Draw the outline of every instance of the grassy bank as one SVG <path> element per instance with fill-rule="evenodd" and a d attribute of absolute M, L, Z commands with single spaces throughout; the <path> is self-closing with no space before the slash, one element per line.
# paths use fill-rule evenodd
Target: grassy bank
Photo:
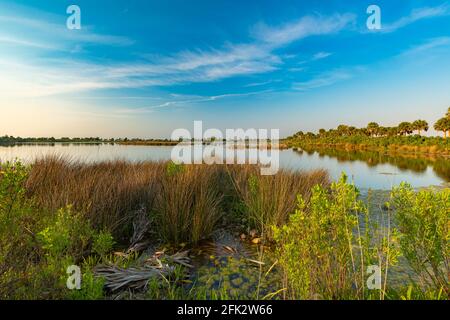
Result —
<path fill-rule="evenodd" d="M 371 137 L 363 135 L 345 136 L 318 136 L 302 136 L 292 137 L 284 141 L 289 147 L 296 148 L 309 148 L 313 147 L 322 148 L 329 148 L 348 151 L 370 151 L 385 152 L 391 154 L 413 154 L 436 155 L 450 155 L 450 139 L 446 139 L 439 137 L 425 137 L 417 135 L 411 136 L 379 137 Z"/>
<path fill-rule="evenodd" d="M 375 122 L 371 122 L 365 127 L 360 128 L 343 124 L 329 130 L 321 129 L 316 133 L 309 132 L 305 133 L 300 131 L 285 139 L 284 142 L 290 147 L 300 147 L 298 148 L 317 146 L 350 151 L 354 150 L 388 152 L 393 154 L 402 153 L 429 154 L 450 155 L 450 141 L 447 137 L 447 132 L 450 132 L 450 107 L 444 117 L 436 121 L 433 127 L 437 131 L 443 131 L 443 138 L 439 137 L 426 137 L 421 135 L 421 132 L 428 131 L 430 125 L 424 120 L 417 120 L 413 122 L 408 122 L 404 121 L 393 127 L 382 126 Z"/>
<path fill-rule="evenodd" d="M 367 205 L 360 201 L 359 191 L 343 179 L 331 184 L 325 171 L 301 172 L 281 171 L 273 176 L 260 176 L 258 167 L 245 165 L 241 166 L 181 166 L 170 163 L 132 163 L 116 161 L 93 164 L 79 163 L 56 157 L 40 159 L 28 167 L 18 162 L 1 164 L 0 175 L 0 298 L 55 299 L 102 299 L 133 284 L 132 290 L 149 298 L 243 298 L 232 294 L 228 287 L 209 287 L 197 284 L 186 285 L 186 274 L 191 273 L 193 253 L 203 251 L 203 242 L 221 230 L 240 235 L 245 242 L 261 251 L 260 261 L 249 260 L 258 267 L 249 269 L 256 275 L 258 292 L 264 277 L 275 272 L 281 276 L 271 284 L 273 292 L 262 296 L 257 294 L 252 298 L 321 299 L 448 298 L 448 223 L 450 208 L 450 190 L 415 192 L 406 184 L 393 191 L 381 227 L 376 227 Z M 404 257 L 419 279 L 394 290 L 385 284 L 389 270 L 395 266 L 398 257 Z M 380 265 L 384 286 L 376 290 L 365 290 L 366 268 L 371 265 Z M 66 267 L 73 264 L 81 266 L 83 277 L 81 290 L 68 290 Z M 263 266 L 264 250 L 275 256 L 273 265 Z M 226 245 L 220 248 L 233 253 L 237 250 Z M 214 270 L 221 269 L 221 262 L 214 262 Z M 138 282 L 128 282 L 131 277 L 144 279 Z M 231 289 L 240 288 L 233 278 Z M 235 261 L 241 267 L 248 259 Z"/>

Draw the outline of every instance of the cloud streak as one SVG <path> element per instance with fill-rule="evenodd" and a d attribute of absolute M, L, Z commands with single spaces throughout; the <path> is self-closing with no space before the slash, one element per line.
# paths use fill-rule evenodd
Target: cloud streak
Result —
<path fill-rule="evenodd" d="M 115 111 L 116 113 L 125 114 L 143 114 L 155 112 L 158 109 L 181 105 L 191 105 L 197 103 L 202 103 L 232 98 L 241 97 L 245 97 L 259 95 L 272 92 L 272 90 L 263 90 L 261 91 L 257 91 L 242 93 L 230 93 L 218 95 L 210 96 L 201 96 L 171 95 L 174 97 L 180 99 L 176 100 L 167 101 L 163 103 L 151 106 L 144 107 L 138 108 L 122 108 Z"/>
<path fill-rule="evenodd" d="M 407 16 L 401 18 L 394 22 L 387 24 L 383 24 L 380 32 L 387 33 L 393 32 L 404 27 L 421 20 L 437 17 L 447 16 L 450 15 L 450 5 L 447 3 L 436 7 L 427 7 L 415 9 Z"/>
<path fill-rule="evenodd" d="M 356 15 L 349 13 L 344 14 L 334 14 L 330 16 L 322 16 L 318 15 L 312 16 L 305 16 L 296 21 L 279 26 L 274 27 L 261 23 L 255 26 L 253 30 L 253 36 L 258 40 L 275 47 L 283 46 L 308 37 L 315 36 L 333 34 L 337 33 L 352 24 L 356 21 Z"/>
<path fill-rule="evenodd" d="M 439 38 L 435 38 L 429 39 L 423 43 L 419 45 L 417 45 L 407 50 L 400 54 L 400 57 L 415 55 L 420 53 L 429 51 L 434 49 L 441 48 L 450 47 L 450 37 L 437 37 Z"/>
<path fill-rule="evenodd" d="M 95 33 L 92 26 L 85 26 L 80 30 L 68 30 L 64 24 L 41 19 L 35 19 L 26 17 L 10 15 L 0 15 L 0 41 L 7 42 L 11 44 L 39 48 L 45 50 L 50 50 L 71 51 L 75 45 L 90 45 L 127 46 L 132 45 L 134 41 L 126 37 Z"/>
<path fill-rule="evenodd" d="M 345 69 L 335 69 L 330 71 L 324 72 L 318 75 L 307 81 L 301 82 L 297 82 L 292 85 L 292 89 L 299 91 L 307 91 L 323 87 L 331 86 L 331 85 L 353 78 L 355 74 L 363 70 L 360 66 L 355 68 Z"/>

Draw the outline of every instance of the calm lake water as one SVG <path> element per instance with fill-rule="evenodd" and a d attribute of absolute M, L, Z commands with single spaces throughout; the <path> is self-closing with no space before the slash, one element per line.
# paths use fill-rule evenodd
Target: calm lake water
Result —
<path fill-rule="evenodd" d="M 392 185 L 396 185 L 405 180 L 416 187 L 438 186 L 450 182 L 450 158 L 430 158 L 394 157 L 377 153 L 363 152 L 343 152 L 334 150 L 322 151 L 295 151 L 290 149 L 280 151 L 280 167 L 295 170 L 326 169 L 335 180 L 344 171 L 355 183 L 359 187 L 363 189 L 390 189 Z M 168 146 L 140 146 L 109 144 L 57 144 L 50 145 L 46 144 L 33 145 L 29 144 L 8 146 L 0 146 L 0 161 L 13 160 L 17 158 L 27 162 L 48 155 L 59 155 L 66 156 L 72 159 L 88 162 L 102 161 L 120 159 L 131 161 L 157 161 L 170 159 L 172 147 Z"/>

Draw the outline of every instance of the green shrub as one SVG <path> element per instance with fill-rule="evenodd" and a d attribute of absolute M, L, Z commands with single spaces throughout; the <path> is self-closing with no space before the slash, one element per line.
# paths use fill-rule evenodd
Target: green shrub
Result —
<path fill-rule="evenodd" d="M 403 287 L 397 294 L 394 298 L 400 300 L 448 300 L 448 295 L 444 291 L 442 287 L 440 290 L 430 289 L 425 289 L 416 284 L 411 284 L 407 287 Z"/>
<path fill-rule="evenodd" d="M 32 289 L 26 290 L 22 290 L 23 286 L 30 284 L 29 275 L 34 274 L 39 272 L 39 268 L 34 268 L 33 262 L 39 260 L 41 250 L 37 243 L 36 234 L 42 224 L 41 218 L 46 214 L 41 210 L 36 210 L 31 200 L 26 198 L 26 192 L 23 186 L 28 176 L 29 168 L 18 161 L 14 162 L 8 162 L 0 164 L 0 298 L 24 297 L 22 298 L 33 297 L 34 293 Z"/>
<path fill-rule="evenodd" d="M 47 223 L 47 227 L 40 231 L 37 235 L 42 247 L 48 255 L 56 257 L 68 255 L 77 259 L 81 258 L 84 254 L 94 235 L 94 231 L 90 225 L 89 220 L 85 219 L 82 214 L 74 212 L 70 205 L 65 208 L 60 209 L 54 217 L 51 217 Z"/>
<path fill-rule="evenodd" d="M 450 189 L 445 189 L 441 191 L 423 190 L 416 193 L 409 184 L 403 183 L 398 187 L 394 188 L 392 194 L 392 203 L 396 210 L 396 218 L 401 234 L 400 243 L 402 253 L 408 261 L 410 265 L 420 278 L 425 290 L 433 289 L 437 291 L 443 289 L 448 296 L 450 292 L 448 277 L 450 273 L 450 237 L 449 233 L 450 215 Z"/>
<path fill-rule="evenodd" d="M 313 188 L 309 204 L 306 204 L 302 196 L 298 195 L 297 208 L 287 224 L 281 227 L 274 227 L 274 236 L 277 246 L 279 261 L 285 273 L 285 287 L 287 291 L 286 297 L 293 299 L 354 299 L 373 298 L 375 293 L 380 293 L 380 298 L 385 297 L 379 290 L 375 292 L 366 290 L 366 267 L 370 265 L 380 266 L 386 279 L 388 265 L 396 262 L 397 253 L 383 231 L 380 235 L 376 234 L 369 219 L 369 213 L 367 207 L 362 201 L 358 200 L 359 192 L 354 186 L 347 183 L 345 174 L 339 181 L 331 184 L 331 192 L 319 185 Z M 391 231 L 387 230 L 389 236 Z"/>
<path fill-rule="evenodd" d="M 185 167 L 181 164 L 177 164 L 173 162 L 169 162 L 166 167 L 166 173 L 168 176 L 172 176 L 177 174 L 183 172 Z"/>
<path fill-rule="evenodd" d="M 96 233 L 93 229 L 89 220 L 81 213 L 75 212 L 70 205 L 55 212 L 38 207 L 32 198 L 27 197 L 25 185 L 30 169 L 20 161 L 3 163 L 0 168 L 0 299 L 61 299 L 71 295 L 66 286 L 67 275 L 66 271 L 68 266 L 80 263 L 89 254 L 92 244 L 97 254 L 106 254 L 113 244 L 111 236 L 107 232 Z M 86 280 L 88 288 L 80 294 L 98 296 L 99 285 L 89 279 L 89 268 Z"/>
<path fill-rule="evenodd" d="M 104 293 L 103 289 L 105 281 L 101 278 L 95 276 L 92 271 L 88 270 L 88 271 L 82 274 L 81 286 L 81 290 L 71 290 L 67 295 L 68 299 L 79 300 L 98 300 L 104 298 Z"/>
<path fill-rule="evenodd" d="M 115 242 L 113 237 L 109 232 L 105 231 L 100 231 L 94 238 L 93 248 L 92 248 L 94 252 L 103 257 L 104 256 L 108 253 L 110 252 L 113 247 Z"/>

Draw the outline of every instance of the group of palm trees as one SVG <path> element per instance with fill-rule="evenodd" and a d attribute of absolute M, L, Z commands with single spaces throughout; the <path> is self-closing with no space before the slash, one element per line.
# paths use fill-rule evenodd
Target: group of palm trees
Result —
<path fill-rule="evenodd" d="M 444 134 L 444 138 L 448 137 L 447 136 L 447 133 L 448 131 L 450 136 L 450 107 L 449 107 L 445 116 L 437 121 L 434 125 L 434 129 L 437 131 L 442 131 Z"/>
<path fill-rule="evenodd" d="M 371 122 L 364 128 L 357 128 L 353 126 L 343 125 L 345 124 L 340 125 L 335 129 L 326 130 L 321 128 L 319 131 L 319 136 L 345 136 L 362 135 L 374 137 L 393 136 L 403 136 L 411 134 L 416 131 L 420 136 L 422 131 L 428 131 L 430 125 L 424 120 L 417 120 L 413 122 L 401 122 L 397 127 L 384 127 L 375 122 Z M 450 137 L 450 106 L 445 116 L 437 121 L 433 126 L 436 131 L 442 131 L 445 139 L 447 136 L 448 131 Z M 301 130 L 293 136 L 298 137 L 305 135 Z M 312 133 L 308 132 L 305 136 L 316 136 Z"/>

